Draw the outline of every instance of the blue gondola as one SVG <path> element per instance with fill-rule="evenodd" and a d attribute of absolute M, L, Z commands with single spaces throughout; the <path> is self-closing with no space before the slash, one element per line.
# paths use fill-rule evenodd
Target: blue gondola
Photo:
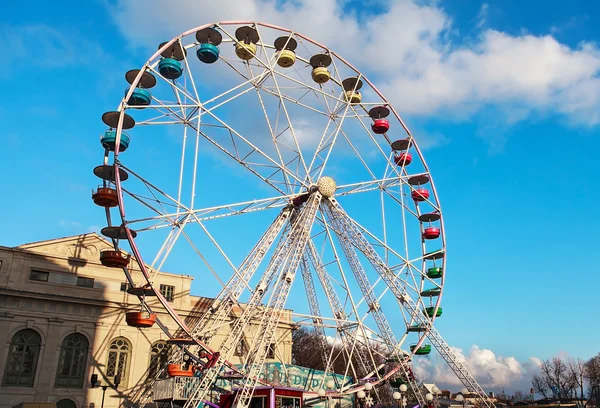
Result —
<path fill-rule="evenodd" d="M 152 98 L 151 93 L 147 89 L 139 88 L 135 88 L 131 96 L 127 102 L 131 106 L 146 106 L 150 104 Z M 129 93 L 129 88 L 126 88 L 125 94 Z"/>
<path fill-rule="evenodd" d="M 206 63 L 213 63 L 217 61 L 219 57 L 219 48 L 213 44 L 209 43 L 201 43 L 197 51 L 197 56 L 200 61 Z"/>
<path fill-rule="evenodd" d="M 115 151 L 116 134 L 116 130 L 110 129 L 105 131 L 104 135 L 101 139 L 101 143 L 104 148 L 110 151 Z M 122 132 L 121 134 L 119 152 L 123 152 L 129 147 L 130 141 L 130 137 L 126 133 Z"/>
<path fill-rule="evenodd" d="M 173 80 L 178 78 L 182 75 L 183 71 L 181 64 L 178 60 L 171 58 L 164 58 L 160 60 L 158 66 L 158 70 L 163 77 Z"/>

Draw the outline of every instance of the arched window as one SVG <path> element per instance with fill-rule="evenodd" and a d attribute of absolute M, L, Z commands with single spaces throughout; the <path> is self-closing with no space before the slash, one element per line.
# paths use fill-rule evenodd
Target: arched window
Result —
<path fill-rule="evenodd" d="M 151 348 L 150 357 L 150 362 L 148 370 L 148 379 L 154 379 L 161 370 L 166 364 L 168 359 L 168 347 L 165 341 L 158 341 L 153 344 Z M 163 372 L 162 377 L 166 376 L 166 368 Z"/>
<path fill-rule="evenodd" d="M 77 408 L 77 406 L 75 402 L 73 400 L 69 399 L 62 399 L 57 402 L 56 405 L 57 408 Z"/>
<path fill-rule="evenodd" d="M 122 337 L 118 337 L 111 342 L 109 349 L 106 373 L 107 379 L 112 382 L 115 376 L 120 373 L 121 377 L 121 385 L 126 386 L 131 358 L 131 345 L 128 340 Z"/>
<path fill-rule="evenodd" d="M 3 380 L 3 386 L 33 387 L 37 365 L 39 357 L 41 344 L 41 337 L 37 332 L 31 329 L 25 329 L 18 332 L 13 336 L 10 347 Z"/>
<path fill-rule="evenodd" d="M 88 349 L 88 341 L 86 337 L 81 334 L 73 333 L 64 339 L 61 346 L 59 361 L 56 377 L 55 388 L 82 388 L 83 386 Z"/>

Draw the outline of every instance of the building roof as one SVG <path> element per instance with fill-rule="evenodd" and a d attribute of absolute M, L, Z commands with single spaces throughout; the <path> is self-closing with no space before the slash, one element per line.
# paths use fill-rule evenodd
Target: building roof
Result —
<path fill-rule="evenodd" d="M 81 259 L 90 262 L 99 263 L 99 250 L 113 248 L 113 243 L 95 232 L 81 234 L 26 243 L 13 247 L 0 247 L 9 250 L 20 252 L 35 253 L 54 258 L 72 258 Z M 167 272 L 162 271 L 157 273 L 186 278 L 193 280 L 192 276 L 186 274 Z M 150 265 L 145 264 L 148 269 Z"/>

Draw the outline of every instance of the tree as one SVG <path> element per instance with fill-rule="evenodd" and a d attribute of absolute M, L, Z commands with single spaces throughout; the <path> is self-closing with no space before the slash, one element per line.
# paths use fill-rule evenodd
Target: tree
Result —
<path fill-rule="evenodd" d="M 528 395 L 521 391 L 516 391 L 512 397 L 511 399 L 516 402 L 526 400 L 528 397 Z"/>
<path fill-rule="evenodd" d="M 600 403 L 600 352 L 597 356 L 593 357 L 584 364 L 584 377 L 588 387 L 588 402 L 592 401 L 595 406 L 598 407 Z"/>
<path fill-rule="evenodd" d="M 301 328 L 294 331 L 292 337 L 292 363 L 301 366 L 318 370 L 333 372 L 337 374 L 354 376 L 361 378 L 373 373 L 376 369 L 380 370 L 380 375 L 384 374 L 389 352 L 387 348 L 381 343 L 356 340 L 351 350 L 340 343 L 325 341 L 325 352 L 330 365 L 326 370 L 327 361 L 323 361 L 323 342 L 316 331 Z M 393 391 L 388 383 L 382 383 L 373 391 L 380 403 L 391 405 L 396 404 L 392 397 Z M 349 354 L 353 370 L 347 371 Z M 369 360 L 365 362 L 360 361 L 361 354 Z M 409 390 L 407 397 L 411 395 Z"/>
<path fill-rule="evenodd" d="M 568 364 L 569 369 L 576 383 L 576 389 L 574 390 L 575 396 L 578 399 L 580 406 L 586 407 L 589 401 L 585 402 L 585 395 L 584 391 L 586 379 L 585 373 L 586 371 L 586 363 L 581 359 L 576 359 L 574 360 L 570 360 Z"/>
<path fill-rule="evenodd" d="M 532 386 L 535 392 L 536 393 L 540 394 L 545 398 L 549 398 L 549 391 L 550 391 L 546 384 L 541 375 L 534 374 L 532 380 Z"/>
<path fill-rule="evenodd" d="M 533 376 L 532 385 L 535 391 L 547 398 L 551 395 L 554 398 L 560 400 L 571 398 L 574 394 L 577 387 L 577 380 L 574 374 L 561 358 L 556 357 L 551 360 L 544 360 L 540 368 L 540 373 Z"/>
<path fill-rule="evenodd" d="M 315 333 L 304 328 L 301 328 L 292 332 L 292 363 L 296 365 L 319 370 L 325 370 L 325 363 L 322 358 L 321 349 L 321 341 Z"/>

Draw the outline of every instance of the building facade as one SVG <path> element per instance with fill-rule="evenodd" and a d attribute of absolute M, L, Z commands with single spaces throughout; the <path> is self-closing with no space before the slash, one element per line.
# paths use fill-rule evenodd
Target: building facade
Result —
<path fill-rule="evenodd" d="M 121 384 L 115 389 L 108 387 L 104 397 L 104 407 L 130 406 L 137 402 L 148 382 L 166 361 L 166 335 L 156 325 L 150 328 L 140 329 L 127 326 L 124 312 L 139 309 L 139 302 L 136 296 L 129 295 L 124 274 L 120 269 L 104 267 L 99 261 L 100 250 L 112 248 L 110 243 L 95 233 L 26 244 L 12 248 L 0 246 L 0 345 L 0 373 L 2 377 L 0 385 L 0 408 L 9 408 L 24 402 L 55 402 L 59 408 L 101 407 L 103 391 L 101 387 L 92 388 L 90 382 L 92 374 L 96 374 L 101 385 L 112 385 L 116 373 L 121 373 Z M 166 273 L 158 273 L 153 283 L 171 303 L 180 316 L 188 322 L 192 322 L 211 305 L 212 299 L 190 295 L 191 276 Z M 279 324 L 269 361 L 291 362 L 291 313 L 285 313 L 286 320 Z M 155 299 L 148 302 L 164 324 L 173 330 L 177 327 Z M 211 346 L 218 346 L 227 334 L 226 326 L 211 340 Z M 132 273 L 135 282 L 141 282 L 142 274 L 131 261 Z M 245 350 L 237 350 L 233 363 L 240 363 Z"/>

